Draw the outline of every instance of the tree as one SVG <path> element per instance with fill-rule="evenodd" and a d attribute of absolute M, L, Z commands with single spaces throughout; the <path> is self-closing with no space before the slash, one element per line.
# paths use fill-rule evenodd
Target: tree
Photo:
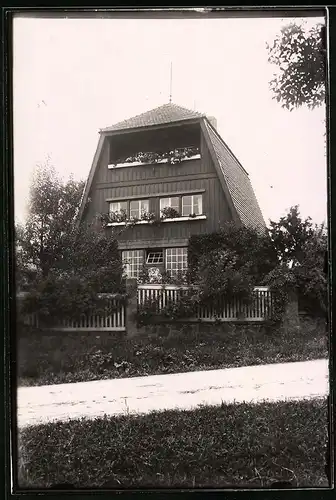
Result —
<path fill-rule="evenodd" d="M 299 207 L 295 206 L 290 208 L 286 216 L 280 218 L 278 222 L 270 221 L 269 233 L 277 255 L 278 263 L 265 277 L 264 282 L 277 292 L 281 298 L 280 302 L 282 306 L 292 291 L 296 291 L 299 297 L 299 301 L 306 310 L 313 314 L 325 314 L 327 306 L 327 282 L 324 272 L 324 260 L 327 249 L 327 228 L 323 225 L 314 225 L 309 217 L 304 219 L 300 216 Z"/>
<path fill-rule="evenodd" d="M 238 268 L 244 268 L 256 285 L 259 283 L 266 273 L 273 269 L 277 262 L 277 258 L 272 241 L 266 231 L 261 233 L 252 228 L 242 226 L 240 227 L 232 223 L 226 223 L 219 232 L 191 236 L 189 240 L 188 263 L 191 277 L 196 277 L 201 263 L 212 251 L 219 250 L 224 250 L 231 253 Z"/>
<path fill-rule="evenodd" d="M 279 70 L 270 83 L 270 87 L 276 100 L 282 103 L 282 107 L 292 110 L 303 105 L 311 109 L 322 105 L 325 101 L 326 58 L 325 41 L 325 26 L 322 24 L 318 24 L 311 29 L 306 31 L 303 26 L 292 23 L 282 28 L 280 33 L 276 38 L 272 46 L 267 43 L 267 47 L 269 58 L 269 62 L 277 66 Z"/>
<path fill-rule="evenodd" d="M 67 246 L 54 261 L 54 265 L 49 269 L 47 275 L 40 276 L 31 283 L 29 292 L 23 304 L 23 312 L 28 313 L 38 312 L 40 321 L 46 324 L 57 325 L 59 318 L 66 319 L 79 319 L 82 315 L 99 314 L 103 311 L 111 311 L 111 304 L 108 298 L 100 297 L 100 294 L 120 293 L 124 292 L 123 273 L 123 268 L 116 240 L 106 235 L 104 231 L 91 226 L 81 226 L 79 233 L 71 233 L 67 241 Z"/>
<path fill-rule="evenodd" d="M 301 218 L 298 205 L 290 208 L 286 216 L 281 217 L 278 222 L 270 221 L 269 226 L 269 234 L 277 256 L 278 262 L 287 266 L 291 267 L 301 263 L 304 255 L 304 248 L 307 241 L 309 240 L 313 233 L 313 225 L 310 217 L 303 219 Z"/>
<path fill-rule="evenodd" d="M 38 313 L 41 321 L 54 323 L 61 318 L 75 319 L 92 311 L 98 314 L 100 310 L 106 308 L 110 301 L 98 298 L 99 293 L 115 293 L 123 291 L 123 270 L 116 240 L 113 234 L 107 235 L 103 227 L 94 223 L 90 225 L 83 223 L 76 227 L 75 222 L 82 196 L 84 185 L 82 181 L 77 182 L 71 177 L 64 183 L 51 165 L 47 164 L 36 168 L 30 191 L 29 211 L 26 223 L 16 227 L 17 273 L 18 286 L 28 291 L 22 305 L 23 313 Z"/>
<path fill-rule="evenodd" d="M 25 223 L 17 226 L 16 230 L 17 246 L 19 258 L 22 265 L 31 274 L 35 272 L 36 276 L 47 276 L 49 271 L 59 259 L 67 245 L 67 241 L 73 230 L 73 224 L 81 199 L 84 187 L 84 181 L 75 181 L 71 176 L 67 182 L 61 182 L 54 168 L 48 162 L 43 165 L 38 165 L 35 170 L 30 188 L 27 219 Z"/>

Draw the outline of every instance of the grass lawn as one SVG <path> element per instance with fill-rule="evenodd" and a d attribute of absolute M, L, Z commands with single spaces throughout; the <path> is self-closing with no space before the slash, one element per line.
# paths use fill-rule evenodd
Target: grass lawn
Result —
<path fill-rule="evenodd" d="M 60 483 L 70 483 L 76 487 L 136 488 L 145 487 L 219 487 L 241 486 L 255 488 L 269 487 L 272 482 L 290 480 L 294 487 L 328 487 L 324 469 L 327 437 L 327 407 L 325 399 L 299 402 L 225 405 L 218 407 L 204 407 L 191 411 L 169 411 L 152 413 L 147 415 L 107 417 L 89 421 L 84 419 L 36 426 L 23 429 L 19 437 L 19 484 L 21 488 L 48 487 Z"/>
<path fill-rule="evenodd" d="M 169 334 L 163 332 L 130 338 L 105 333 L 101 334 L 92 333 L 86 334 L 57 332 L 53 334 L 30 331 L 20 331 L 18 337 L 18 353 L 17 360 L 19 385 L 41 385 L 115 378 L 205 370 L 291 361 L 301 361 L 327 357 L 327 336 L 325 323 L 316 321 L 302 321 L 301 330 L 286 333 L 280 329 L 259 327 L 227 325 L 224 331 L 210 325 L 203 333 L 198 333 L 193 327 Z"/>

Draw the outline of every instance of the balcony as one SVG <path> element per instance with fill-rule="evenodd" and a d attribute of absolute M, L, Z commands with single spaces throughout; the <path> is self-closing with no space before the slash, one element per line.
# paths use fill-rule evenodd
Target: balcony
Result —
<path fill-rule="evenodd" d="M 123 168 L 147 165 L 155 165 L 164 164 L 177 165 L 185 162 L 186 161 L 201 159 L 199 148 L 195 147 L 186 147 L 184 148 L 179 148 L 172 151 L 168 151 L 164 153 L 140 152 L 135 155 L 130 156 L 108 165 L 108 169 L 112 169 Z"/>

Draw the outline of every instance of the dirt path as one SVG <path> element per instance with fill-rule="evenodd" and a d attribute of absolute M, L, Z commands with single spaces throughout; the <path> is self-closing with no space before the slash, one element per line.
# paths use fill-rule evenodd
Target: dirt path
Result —
<path fill-rule="evenodd" d="M 255 366 L 227 369 L 120 379 L 54 385 L 35 387 L 23 387 L 18 389 L 18 423 L 20 427 L 55 420 L 64 420 L 83 417 L 94 418 L 99 416 L 129 413 L 144 413 L 152 411 L 177 408 L 188 409 L 203 404 L 220 404 L 224 402 L 259 402 L 265 400 L 273 401 L 293 399 L 301 399 L 327 396 L 329 391 L 328 382 L 328 360 L 315 360 L 311 361 Z"/>

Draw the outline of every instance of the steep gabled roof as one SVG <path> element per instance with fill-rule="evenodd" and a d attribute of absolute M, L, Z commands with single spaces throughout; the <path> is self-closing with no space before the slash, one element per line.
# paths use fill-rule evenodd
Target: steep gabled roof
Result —
<path fill-rule="evenodd" d="M 169 103 L 118 123 L 110 127 L 100 130 L 102 132 L 84 191 L 77 221 L 78 225 L 82 217 L 105 140 L 109 132 L 121 131 L 131 129 L 144 128 L 157 125 L 161 125 L 190 120 L 198 120 L 209 148 L 225 195 L 230 206 L 233 218 L 238 223 L 260 230 L 264 230 L 266 226 L 257 200 L 250 181 L 248 174 L 211 124 L 205 115 L 174 104 Z"/>
<path fill-rule="evenodd" d="M 206 130 L 212 144 L 222 172 L 235 209 L 243 225 L 257 229 L 261 229 L 265 228 L 265 222 L 256 197 L 248 175 L 247 173 L 219 135 L 207 120 L 204 120 Z"/>
<path fill-rule="evenodd" d="M 161 106 L 117 123 L 107 128 L 101 129 L 101 132 L 110 132 L 129 129 L 146 127 L 183 121 L 184 120 L 195 119 L 203 117 L 204 115 L 195 111 L 190 110 L 172 103 L 168 103 Z"/>

